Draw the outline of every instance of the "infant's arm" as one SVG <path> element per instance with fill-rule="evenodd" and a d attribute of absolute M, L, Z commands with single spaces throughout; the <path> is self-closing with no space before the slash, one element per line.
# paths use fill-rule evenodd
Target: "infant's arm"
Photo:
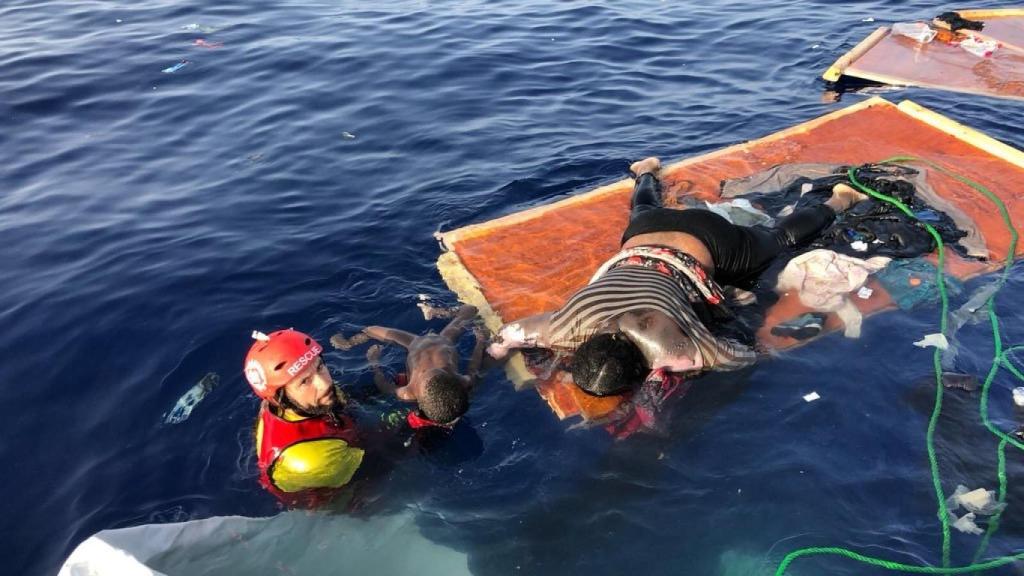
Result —
<path fill-rule="evenodd" d="M 441 331 L 440 335 L 445 338 L 453 342 L 457 340 L 467 325 L 477 314 L 478 310 L 475 306 L 469 305 L 463 305 L 457 311 L 454 319 Z"/>
<path fill-rule="evenodd" d="M 363 331 L 368 337 L 381 342 L 395 344 L 408 348 L 416 337 L 415 335 L 401 330 L 379 326 L 368 326 Z"/>
<path fill-rule="evenodd" d="M 381 368 L 380 364 L 381 346 L 376 344 L 371 346 L 367 351 L 366 356 L 368 362 L 373 371 L 374 378 L 374 382 L 380 392 L 386 395 L 397 396 L 397 387 L 395 383 Z"/>

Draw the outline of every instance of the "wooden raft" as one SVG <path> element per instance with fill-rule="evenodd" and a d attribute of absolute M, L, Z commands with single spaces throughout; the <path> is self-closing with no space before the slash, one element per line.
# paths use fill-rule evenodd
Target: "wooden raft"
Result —
<path fill-rule="evenodd" d="M 843 164 L 869 163 L 897 155 L 910 155 L 928 159 L 985 185 L 1003 199 L 1016 223 L 1024 214 L 1024 153 L 907 100 L 897 105 L 876 97 L 753 141 L 732 146 L 665 166 L 661 175 L 667 203 L 685 193 L 716 201 L 722 180 L 744 177 L 779 164 L 815 162 Z M 504 322 L 559 308 L 577 289 L 583 287 L 600 264 L 618 250 L 618 241 L 627 223 L 632 181 L 625 179 L 579 195 L 438 235 L 445 250 L 436 262 L 443 279 L 462 301 L 478 306 L 489 328 L 496 331 Z M 974 190 L 934 170 L 928 172 L 928 181 L 937 193 L 971 217 L 984 234 L 990 254 L 989 262 L 966 261 L 951 253 L 946 271 L 960 279 L 995 269 L 1006 257 L 1011 239 L 996 208 Z M 566 374 L 558 373 L 540 383 L 526 368 L 520 354 L 513 354 L 505 370 L 518 389 L 533 385 L 561 419 L 576 415 L 594 419 L 614 408 L 622 399 L 589 397 L 574 387 Z M 770 335 L 771 326 L 807 311 L 795 294 L 782 297 L 769 311 L 758 338 L 768 345 L 783 349 L 799 342 Z M 854 299 L 864 315 L 896 307 L 882 286 L 872 279 L 874 294 L 869 300 Z M 841 326 L 833 316 L 826 325 L 826 332 Z"/>

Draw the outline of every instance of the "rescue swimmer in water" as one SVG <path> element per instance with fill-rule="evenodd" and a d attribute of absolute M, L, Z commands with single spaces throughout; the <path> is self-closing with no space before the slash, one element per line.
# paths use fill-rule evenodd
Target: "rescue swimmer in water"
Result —
<path fill-rule="evenodd" d="M 324 349 L 310 336 L 290 328 L 266 334 L 253 332 L 254 341 L 246 357 L 244 369 L 245 377 L 256 395 L 262 399 L 256 426 L 256 448 L 261 484 L 288 506 L 313 507 L 325 503 L 352 480 L 363 461 L 364 453 L 354 421 L 344 413 L 347 398 L 335 385 L 321 354 Z"/>

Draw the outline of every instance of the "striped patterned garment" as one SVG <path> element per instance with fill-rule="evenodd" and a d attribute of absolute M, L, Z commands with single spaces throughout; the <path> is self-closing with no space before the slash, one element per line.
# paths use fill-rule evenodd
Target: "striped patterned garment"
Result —
<path fill-rule="evenodd" d="M 624 313 L 632 311 L 655 310 L 670 316 L 691 339 L 702 356 L 703 370 L 736 370 L 752 364 L 756 358 L 755 352 L 750 348 L 732 340 L 715 337 L 699 319 L 686 293 L 680 285 L 680 281 L 654 269 L 642 266 L 626 265 L 609 270 L 577 293 L 560 309 L 551 315 L 549 341 L 552 346 L 575 349 L 595 333 L 608 321 Z"/>

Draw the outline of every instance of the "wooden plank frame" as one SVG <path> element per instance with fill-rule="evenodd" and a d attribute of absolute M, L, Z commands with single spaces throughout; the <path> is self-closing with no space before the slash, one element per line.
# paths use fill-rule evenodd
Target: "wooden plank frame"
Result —
<path fill-rule="evenodd" d="M 822 74 L 822 78 L 829 82 L 836 82 L 852 68 L 856 68 L 856 62 L 890 34 L 890 27 L 884 26 L 877 29 L 853 48 L 841 56 Z M 952 90 L 948 86 L 927 82 L 915 82 L 881 73 L 862 70 L 857 70 L 849 76 L 893 86 L 914 86 L 946 90 Z M 1006 8 L 1002 9 L 954 10 L 964 19 L 992 19 L 1004 17 L 1024 17 L 1024 8 Z M 996 40 L 1002 45 L 1002 49 L 1024 55 L 1024 47 L 983 33 L 971 32 L 983 40 Z M 953 91 L 1024 101 L 1024 97 L 993 93 L 985 90 L 966 87 L 958 87 Z M 948 30 L 948 25 L 933 19 L 932 26 Z"/>

